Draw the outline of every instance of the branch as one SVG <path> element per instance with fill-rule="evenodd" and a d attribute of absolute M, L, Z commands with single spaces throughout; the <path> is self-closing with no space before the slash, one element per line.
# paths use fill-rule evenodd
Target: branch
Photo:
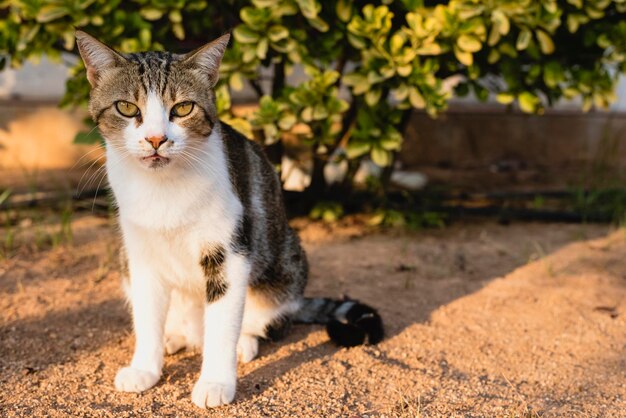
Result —
<path fill-rule="evenodd" d="M 256 80 L 250 79 L 248 80 L 250 84 L 255 91 L 258 97 L 259 98 L 263 97 L 265 94 L 262 88 L 259 83 Z"/>
<path fill-rule="evenodd" d="M 285 84 L 285 65 L 284 60 L 282 60 L 274 65 L 274 77 L 272 87 L 272 97 L 275 98 L 279 97 Z"/>

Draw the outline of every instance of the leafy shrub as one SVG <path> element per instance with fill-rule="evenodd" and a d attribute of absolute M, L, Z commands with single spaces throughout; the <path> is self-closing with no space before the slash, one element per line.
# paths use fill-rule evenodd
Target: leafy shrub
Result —
<path fill-rule="evenodd" d="M 472 94 L 485 101 L 492 92 L 501 104 L 517 104 L 523 112 L 537 113 L 561 98 L 582 98 L 582 108 L 605 107 L 613 100 L 617 76 L 625 70 L 626 36 L 626 0 L 528 0 L 507 1 L 454 0 L 449 2 L 413 0 L 360 1 L 356 0 L 232 0 L 211 2 L 203 0 L 82 0 L 6 0 L 0 3 L 0 51 L 11 56 L 11 64 L 17 66 L 25 59 L 35 59 L 43 53 L 58 59 L 61 51 L 75 52 L 74 27 L 81 28 L 125 53 L 151 49 L 188 50 L 232 29 L 234 40 L 225 57 L 218 92 L 218 106 L 222 117 L 269 146 L 291 137 L 310 148 L 313 161 L 311 191 L 324 191 L 323 166 L 332 160 L 348 160 L 348 180 L 343 184 L 349 184 L 360 159 L 368 156 L 378 165 L 389 166 L 402 143 L 403 130 L 412 109 L 421 109 L 434 116 L 445 109 L 450 96 Z M 241 89 L 247 81 L 259 95 L 259 109 L 247 118 L 235 118 L 230 111 L 230 91 Z M 87 100 L 88 88 L 80 61 L 71 74 L 63 104 L 78 104 Z M 297 65 L 305 69 L 306 79 L 299 84 L 291 84 L 288 77 Z M 454 92 L 444 87 L 455 79 Z"/>

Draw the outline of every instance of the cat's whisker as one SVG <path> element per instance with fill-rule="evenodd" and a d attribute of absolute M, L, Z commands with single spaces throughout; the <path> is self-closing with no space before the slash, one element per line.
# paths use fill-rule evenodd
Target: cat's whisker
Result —
<path fill-rule="evenodd" d="M 84 172 L 81 177 L 77 185 L 76 193 L 79 197 L 85 187 L 85 184 L 83 184 L 83 188 L 81 190 L 81 184 L 86 175 L 87 175 L 94 165 L 98 163 L 102 158 L 106 158 L 105 157 L 104 155 L 94 160 L 90 165 Z M 103 165 L 97 168 L 99 169 L 96 172 L 105 166 Z"/>
<path fill-rule="evenodd" d="M 186 148 L 202 153 L 209 157 L 213 156 L 207 151 L 203 149 L 195 147 L 191 145 L 187 145 Z"/>
<path fill-rule="evenodd" d="M 82 193 L 86 188 L 86 187 L 95 182 L 99 175 L 105 175 L 106 173 L 106 166 L 107 165 L 103 164 L 93 173 L 91 175 L 88 180 L 84 183 L 82 188 L 78 193 L 78 195 L 82 194 Z M 125 158 L 129 155 L 131 155 L 127 152 L 123 150 L 122 154 Z"/>
<path fill-rule="evenodd" d="M 99 189 L 102 182 L 106 176 L 106 171 L 103 170 L 101 178 L 96 188 L 92 204 L 92 213 L 93 213 L 95 206 L 95 202 L 97 198 Z M 122 153 L 122 159 L 116 162 L 113 166 L 114 167 L 115 167 L 122 163 L 126 161 L 131 154 L 129 153 Z"/>
<path fill-rule="evenodd" d="M 91 154 L 98 151 L 104 150 L 107 148 L 102 144 L 98 144 L 95 149 L 93 149 L 83 154 L 74 164 L 69 170 L 73 170 L 81 161 L 82 160 Z M 81 167 L 89 163 L 89 160 L 81 165 Z"/>
<path fill-rule="evenodd" d="M 191 154 L 189 154 L 183 151 L 180 155 L 181 158 L 186 162 L 189 167 L 196 171 L 197 174 L 202 175 L 202 171 L 190 160 Z M 202 165 L 202 161 L 198 160 L 201 163 Z"/>
<path fill-rule="evenodd" d="M 181 155 L 183 155 L 187 156 L 193 160 L 194 161 L 198 162 L 201 166 L 205 164 L 206 164 L 206 162 L 202 160 L 202 159 L 184 150 L 182 152 L 181 150 Z"/>
<path fill-rule="evenodd" d="M 81 194 L 87 186 L 92 182 L 94 176 L 96 176 L 103 171 L 106 170 L 106 164 L 104 163 L 105 164 L 101 164 L 90 176 L 87 181 L 83 184 L 83 188 L 81 190 Z"/>
<path fill-rule="evenodd" d="M 88 186 L 94 184 L 97 179 L 101 176 L 105 174 L 106 174 L 105 167 L 101 166 L 89 177 L 88 181 L 84 184 L 82 190 L 81 188 L 80 194 L 82 194 Z"/>

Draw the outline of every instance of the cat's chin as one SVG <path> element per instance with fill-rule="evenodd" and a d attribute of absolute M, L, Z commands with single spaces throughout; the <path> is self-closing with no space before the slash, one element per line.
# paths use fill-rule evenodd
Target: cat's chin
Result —
<path fill-rule="evenodd" d="M 141 158 L 140 161 L 143 166 L 149 169 L 161 169 L 165 167 L 170 164 L 171 160 L 170 158 L 161 155 L 155 154 L 150 156 Z"/>

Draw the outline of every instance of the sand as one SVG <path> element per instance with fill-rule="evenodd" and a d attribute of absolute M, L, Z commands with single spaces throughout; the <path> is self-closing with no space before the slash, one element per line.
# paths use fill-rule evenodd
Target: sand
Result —
<path fill-rule="evenodd" d="M 343 349 L 332 346 L 321 326 L 296 326 L 284 341 L 262 344 L 258 359 L 239 367 L 238 391 L 234 404 L 209 411 L 198 410 L 191 402 L 190 393 L 199 370 L 200 354 L 186 351 L 166 358 L 163 377 L 157 386 L 141 394 L 115 393 L 112 383 L 117 369 L 129 362 L 134 339 L 127 310 L 118 283 L 116 233 L 107 220 L 83 215 L 73 220 L 74 243 L 36 250 L 26 242 L 11 257 L 0 262 L 0 416 L 170 417 L 393 417 L 397 416 L 528 417 L 619 417 L 626 412 L 626 231 L 595 225 L 531 224 L 500 225 L 493 223 L 456 224 L 444 229 L 413 232 L 372 230 L 353 218 L 333 227 L 300 219 L 293 223 L 300 230 L 312 265 L 308 295 L 340 296 L 344 293 L 378 307 L 387 326 L 387 338 L 379 345 Z"/>

